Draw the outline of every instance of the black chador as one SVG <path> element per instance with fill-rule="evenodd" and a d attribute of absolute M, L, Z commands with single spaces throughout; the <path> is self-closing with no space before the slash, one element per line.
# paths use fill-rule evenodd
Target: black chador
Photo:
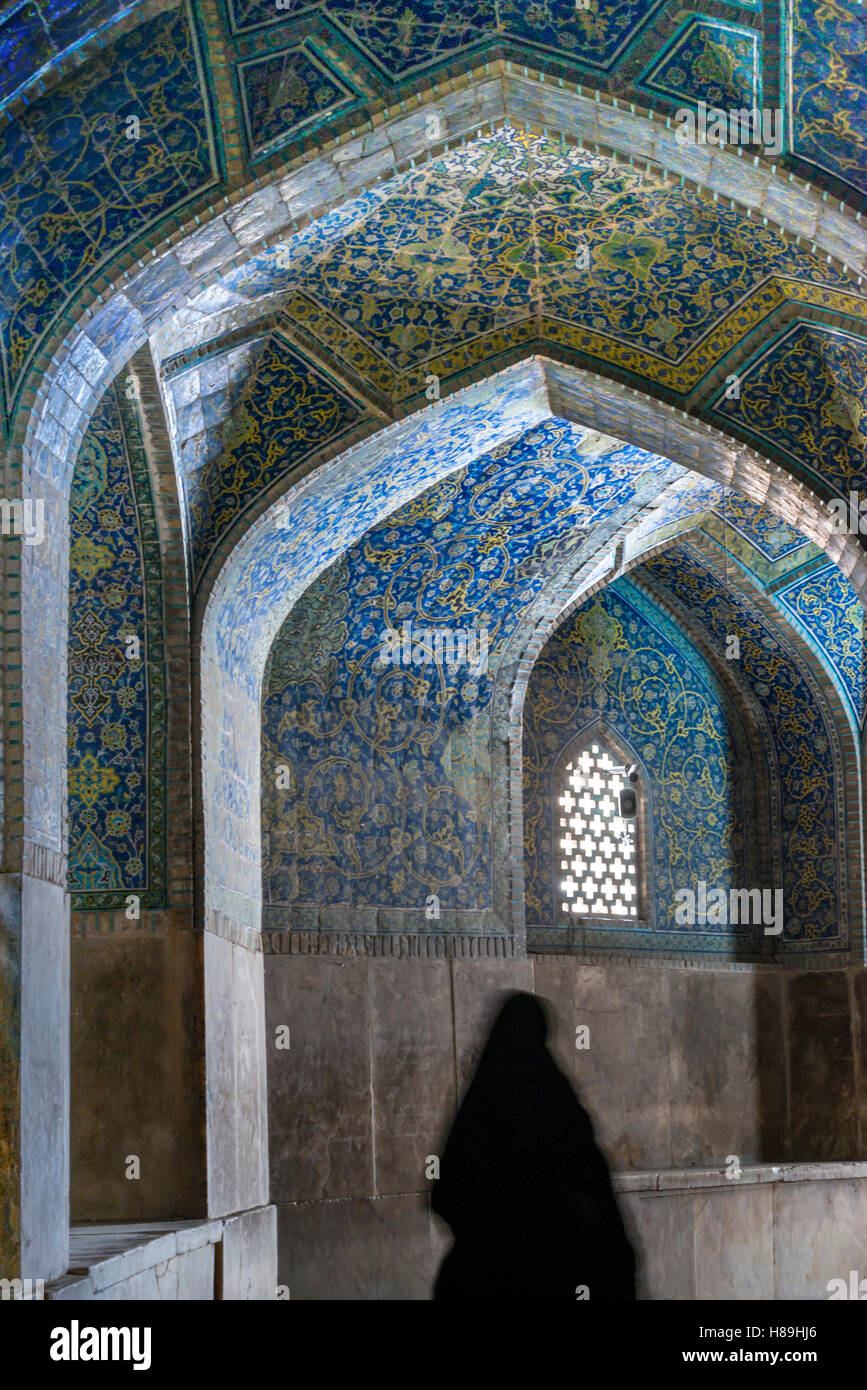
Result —
<path fill-rule="evenodd" d="M 626 1300 L 635 1298 L 635 1261 L 616 1204 L 605 1159 L 595 1143 L 590 1119 L 546 1046 L 547 1026 L 541 1001 L 529 994 L 515 994 L 506 1001 L 497 1019 L 446 1144 L 432 1198 L 433 1209 L 449 1224 L 456 1239 L 440 1270 L 433 1295 L 436 1300 L 501 1300 L 576 1301 Z"/>

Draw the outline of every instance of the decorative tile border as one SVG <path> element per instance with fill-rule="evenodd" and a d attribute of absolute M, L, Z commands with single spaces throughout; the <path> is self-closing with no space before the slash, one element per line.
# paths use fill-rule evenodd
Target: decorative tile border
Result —
<path fill-rule="evenodd" d="M 144 882 L 133 882 L 109 891 L 73 890 L 70 895 L 73 907 L 82 910 L 125 908 L 129 894 L 138 898 L 138 908 L 165 907 L 167 886 L 167 702 L 163 608 L 163 575 L 161 549 L 147 455 L 144 447 L 140 417 L 134 404 L 120 388 L 110 389 L 119 414 L 126 460 L 138 524 L 138 547 L 143 576 L 142 599 L 145 618 L 142 644 L 144 652 L 146 719 L 146 761 Z"/>
<path fill-rule="evenodd" d="M 427 933 L 423 934 L 313 933 L 265 931 L 263 935 L 263 951 L 268 954 L 351 956 L 406 958 L 510 958 L 522 955 L 512 936 L 505 933 L 493 935 L 465 936 Z"/>

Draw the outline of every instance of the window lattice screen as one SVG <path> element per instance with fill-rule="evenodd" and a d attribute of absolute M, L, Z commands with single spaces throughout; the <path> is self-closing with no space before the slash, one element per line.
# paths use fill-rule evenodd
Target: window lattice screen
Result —
<path fill-rule="evenodd" d="M 561 852 L 560 868 L 565 874 L 560 883 L 561 910 L 566 913 L 637 919 L 638 906 L 635 822 L 627 822 L 619 816 L 619 791 L 626 783 L 615 759 L 601 743 L 592 740 L 567 767 L 565 792 L 558 798 L 560 836 L 558 844 Z"/>

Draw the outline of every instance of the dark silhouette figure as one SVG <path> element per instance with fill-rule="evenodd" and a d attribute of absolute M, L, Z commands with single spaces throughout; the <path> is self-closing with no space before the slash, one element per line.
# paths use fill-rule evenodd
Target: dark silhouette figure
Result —
<path fill-rule="evenodd" d="M 635 1297 L 635 1260 L 616 1205 L 606 1162 L 595 1143 L 590 1118 L 546 1047 L 547 1027 L 544 1009 L 536 997 L 522 992 L 509 997 L 501 1009 L 446 1144 L 432 1196 L 433 1209 L 450 1225 L 456 1241 L 441 1265 L 433 1298 L 454 1301 L 504 1300 L 523 1301 L 629 1300 Z"/>

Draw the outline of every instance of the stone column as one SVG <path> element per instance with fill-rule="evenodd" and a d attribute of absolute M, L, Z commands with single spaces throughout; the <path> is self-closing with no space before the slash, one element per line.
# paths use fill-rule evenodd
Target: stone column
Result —
<path fill-rule="evenodd" d="M 0 543 L 4 598 L 3 709 L 3 870 L 0 874 L 0 1260 L 0 1277 L 52 1279 L 65 1272 L 68 1252 L 69 1095 L 69 919 L 65 880 L 65 689 L 67 534 L 66 501 L 56 476 L 34 473 L 22 487 L 20 467 L 8 466 L 4 498 L 23 504 L 10 511 Z"/>
<path fill-rule="evenodd" d="M 259 756 L 260 741 L 258 700 L 239 686 L 224 686 L 215 662 L 206 655 L 202 670 L 203 706 L 220 714 L 204 726 L 202 756 L 203 815 L 197 843 L 204 850 L 200 880 L 203 884 L 208 1216 L 221 1216 L 266 1204 L 269 1199 L 267 1139 L 264 989 L 261 919 Z"/>

